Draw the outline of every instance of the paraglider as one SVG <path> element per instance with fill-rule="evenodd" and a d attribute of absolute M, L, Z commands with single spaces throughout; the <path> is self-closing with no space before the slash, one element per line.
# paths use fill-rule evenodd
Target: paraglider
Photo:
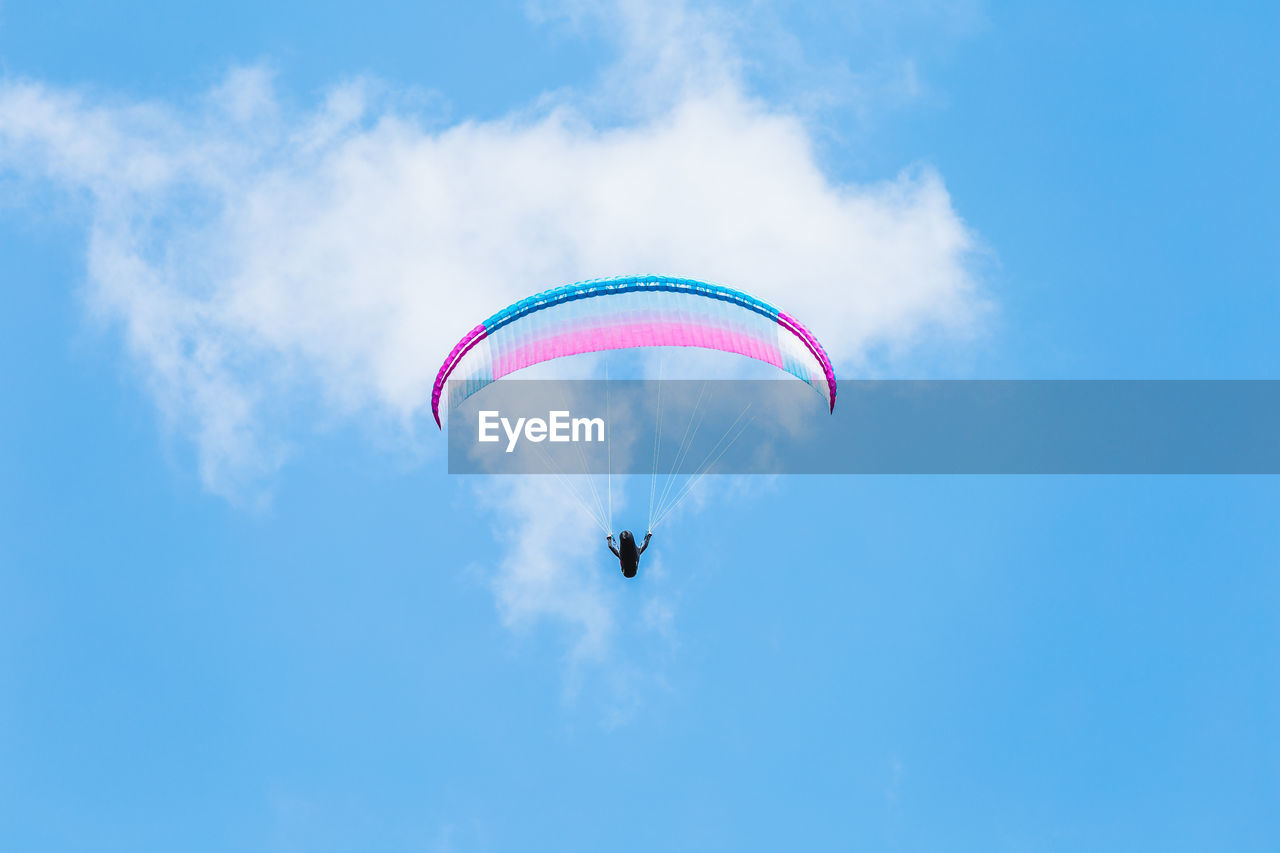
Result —
<path fill-rule="evenodd" d="M 620 535 L 620 546 L 615 548 L 613 534 L 607 535 L 607 543 L 610 551 L 619 559 L 622 573 L 627 579 L 634 578 L 638 570 L 639 558 L 647 548 L 653 533 L 647 531 L 642 544 L 637 548 L 633 534 L 628 530 L 624 530 Z"/>
<path fill-rule="evenodd" d="M 803 324 L 778 308 L 734 288 L 691 279 L 649 275 L 590 280 L 548 290 L 516 302 L 475 326 L 454 346 L 439 369 L 432 391 L 432 415 L 440 427 L 440 402 L 447 386 L 454 407 L 491 383 L 531 365 L 582 353 L 650 347 L 695 347 L 739 354 L 777 367 L 810 385 L 834 412 L 836 381 L 832 364 L 821 344 Z M 643 543 L 637 546 L 631 531 L 623 531 L 616 548 L 612 530 L 612 484 L 607 518 L 596 493 L 596 510 L 579 497 L 580 506 L 606 531 L 609 549 L 619 560 L 624 577 L 633 578 L 654 529 L 683 499 L 707 469 L 702 468 L 666 503 L 670 480 L 655 514 L 653 487 L 650 499 L 650 520 Z"/>

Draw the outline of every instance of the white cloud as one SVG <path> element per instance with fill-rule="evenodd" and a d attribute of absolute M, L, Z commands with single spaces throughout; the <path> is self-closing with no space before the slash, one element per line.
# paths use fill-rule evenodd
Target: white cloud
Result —
<path fill-rule="evenodd" d="M 804 119 L 745 92 L 723 13 L 623 1 L 608 15 L 622 43 L 619 64 L 590 92 L 559 92 L 506 117 L 439 127 L 395 103 L 395 93 L 356 81 L 336 85 L 313 111 L 298 115 L 280 104 L 266 71 L 239 68 L 197 105 L 133 103 L 16 79 L 0 82 L 0 168 L 31 182 L 49 182 L 85 201 L 88 215 L 88 301 L 94 314 L 118 329 L 168 423 L 194 443 L 206 487 L 233 500 L 263 495 L 291 449 L 306 439 L 287 415 L 288 401 L 301 401 L 330 419 L 394 425 L 408 435 L 426 423 L 432 379 L 443 355 L 479 318 L 532 291 L 584 278 L 635 272 L 661 272 L 725 282 L 757 294 L 804 320 L 827 345 L 839 369 L 857 369 L 871 345 L 903 346 L 930 328 L 964 333 L 982 309 L 968 266 L 973 241 L 935 171 L 919 165 L 873 185 L 837 183 L 821 169 Z M 496 501 L 513 520 L 511 550 L 494 578 L 499 610 L 510 625 L 550 617 L 577 626 L 577 655 L 606 649 L 613 622 L 610 597 L 585 569 L 597 556 L 567 543 L 595 540 L 533 486 L 520 485 Z"/>

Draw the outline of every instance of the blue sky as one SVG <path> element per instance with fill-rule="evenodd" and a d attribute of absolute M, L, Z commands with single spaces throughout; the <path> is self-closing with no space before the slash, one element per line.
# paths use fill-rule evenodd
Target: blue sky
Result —
<path fill-rule="evenodd" d="M 864 4 L 846 8 L 516 4 L 221 7 L 0 5 L 0 342 L 7 400 L 0 417 L 0 841 L 6 849 L 184 850 L 833 849 L 888 850 L 1273 850 L 1280 844 L 1279 483 L 1268 477 L 803 478 L 727 493 L 669 523 L 634 583 L 621 581 L 588 522 L 546 516 L 538 491 L 448 478 L 439 435 L 422 419 L 420 384 L 457 336 L 516 292 L 647 266 L 746 285 L 809 318 L 848 376 L 1027 378 L 1275 378 L 1279 365 L 1276 10 L 1263 4 L 1170 11 L 1161 5 Z M 648 184 L 679 194 L 674 205 L 643 201 Z M 777 242 L 737 242 L 752 228 Z"/>

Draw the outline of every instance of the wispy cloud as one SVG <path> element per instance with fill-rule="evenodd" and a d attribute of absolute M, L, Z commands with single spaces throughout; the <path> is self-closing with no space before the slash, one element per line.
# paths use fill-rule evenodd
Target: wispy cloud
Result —
<path fill-rule="evenodd" d="M 929 328 L 964 333 L 982 310 L 969 265 L 974 242 L 935 170 L 917 165 L 874 184 L 839 183 L 823 172 L 806 119 L 747 92 L 728 14 L 681 4 L 628 3 L 556 6 L 577 15 L 605 15 L 621 45 L 618 63 L 588 89 L 555 92 L 504 117 L 439 127 L 386 87 L 353 80 L 334 86 L 314 109 L 300 112 L 282 104 L 265 69 L 234 69 L 216 89 L 191 104 L 135 102 L 13 78 L 0 83 L 0 170 L 82 199 L 87 217 L 87 302 L 93 315 L 119 331 L 167 423 L 194 443 L 206 487 L 233 500 L 254 500 L 269 492 L 271 479 L 306 436 L 289 412 L 301 404 L 332 419 L 395 427 L 408 437 L 427 424 L 430 385 L 443 354 L 477 319 L 532 291 L 584 278 L 632 272 L 667 272 L 730 283 L 776 302 L 811 325 L 843 369 L 857 369 L 870 346 L 907 344 Z M 611 599 L 586 568 L 595 558 L 567 543 L 597 538 L 533 485 L 518 485 L 490 501 L 511 519 L 511 549 L 493 577 L 499 610 L 510 625 L 551 617 L 575 626 L 574 655 L 589 657 L 607 648 L 613 623 Z M 670 632 L 673 616 L 655 604 L 650 614 L 658 631 Z"/>

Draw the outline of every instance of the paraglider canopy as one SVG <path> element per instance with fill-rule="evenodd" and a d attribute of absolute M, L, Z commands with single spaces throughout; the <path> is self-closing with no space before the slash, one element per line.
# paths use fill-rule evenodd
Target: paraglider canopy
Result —
<path fill-rule="evenodd" d="M 835 410 L 836 382 L 830 360 L 819 342 L 799 321 L 771 305 L 733 288 L 690 279 L 659 276 L 631 276 L 585 281 L 549 290 L 516 302 L 477 325 L 454 346 L 440 368 L 432 390 L 432 414 L 440 426 L 439 403 L 449 378 L 462 380 L 461 392 L 452 402 L 456 405 L 488 384 L 530 365 L 575 354 L 642 347 L 697 347 L 740 354 L 776 366 L 810 384 Z"/>

